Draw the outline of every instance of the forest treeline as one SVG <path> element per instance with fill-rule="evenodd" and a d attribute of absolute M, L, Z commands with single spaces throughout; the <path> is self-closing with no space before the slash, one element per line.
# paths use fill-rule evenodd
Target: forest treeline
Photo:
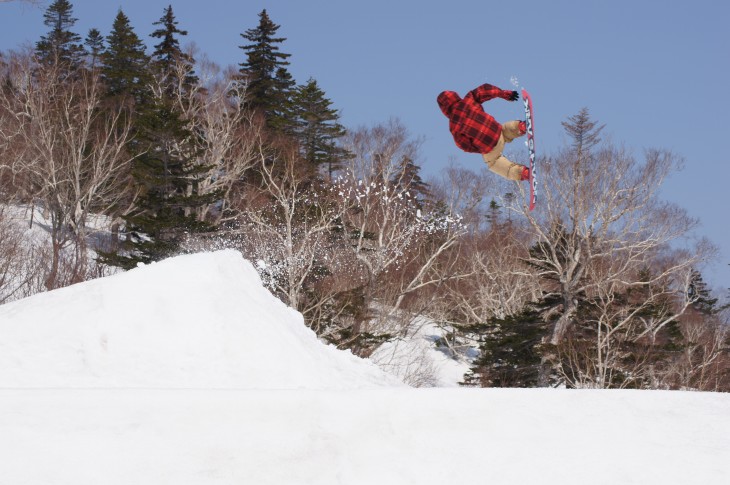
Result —
<path fill-rule="evenodd" d="M 568 144 L 541 159 L 542 183 L 538 210 L 527 210 L 522 186 L 496 181 L 485 172 L 452 166 L 431 182 L 420 176 L 419 142 L 397 118 L 356 130 L 343 127 L 336 108 L 313 77 L 299 84 L 288 71 L 291 60 L 277 26 L 264 9 L 242 34 L 240 65 L 219 67 L 199 52 L 180 46 L 186 35 L 170 6 L 163 11 L 146 43 L 120 8 L 107 35 L 93 28 L 83 37 L 74 31 L 73 7 L 68 0 L 54 0 L 43 15 L 48 31 L 32 48 L 0 51 L 0 303 L 191 251 L 235 248 L 256 266 L 267 288 L 304 316 L 306 322 L 322 339 L 366 357 L 384 341 L 408 337 L 420 315 L 442 327 L 446 336 L 435 344 L 457 360 L 470 348 L 480 350 L 462 384 L 476 386 L 730 390 L 730 337 L 726 311 L 704 282 L 700 270 L 712 258 L 712 244 L 692 238 L 696 222 L 683 209 L 657 196 L 664 179 L 677 170 L 682 158 L 664 149 L 649 149 L 640 157 L 601 138 L 602 127 L 586 108 L 562 122 Z M 49 232 L 49 243 L 14 223 L 11 215 L 22 207 Z M 412 373 L 412 383 L 429 384 L 426 369 Z M 134 318 L 134 302 L 129 302 L 130 318 Z"/>

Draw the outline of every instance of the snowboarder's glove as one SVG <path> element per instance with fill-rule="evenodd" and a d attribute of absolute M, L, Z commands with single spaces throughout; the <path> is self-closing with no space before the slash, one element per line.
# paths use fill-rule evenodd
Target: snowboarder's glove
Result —
<path fill-rule="evenodd" d="M 510 101 L 515 101 L 519 99 L 519 93 L 516 91 L 509 91 L 506 93 L 508 93 L 505 99 L 509 100 Z"/>

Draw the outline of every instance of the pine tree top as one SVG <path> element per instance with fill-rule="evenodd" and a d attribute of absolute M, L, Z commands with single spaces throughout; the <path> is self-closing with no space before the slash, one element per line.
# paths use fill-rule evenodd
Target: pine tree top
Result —
<path fill-rule="evenodd" d="M 247 61 L 240 64 L 240 71 L 255 80 L 272 79 L 278 67 L 289 65 L 287 59 L 290 55 L 279 51 L 277 44 L 283 43 L 287 38 L 274 37 L 280 26 L 272 22 L 265 9 L 259 14 L 260 22 L 256 28 L 247 30 L 240 36 L 252 43 L 238 47 L 247 52 Z"/>
<path fill-rule="evenodd" d="M 97 67 L 97 63 L 105 50 L 104 39 L 102 35 L 97 28 L 90 29 L 84 42 L 87 48 L 88 54 L 90 58 L 89 63 L 92 69 Z"/>
<path fill-rule="evenodd" d="M 692 306 L 701 313 L 707 315 L 716 315 L 721 309 L 717 307 L 718 302 L 718 298 L 713 298 L 710 291 L 701 274 L 699 271 L 694 270 L 692 273 L 691 280 L 688 290 L 688 297 L 692 299 L 694 302 Z"/>
<path fill-rule="evenodd" d="M 275 45 L 284 42 L 286 38 L 274 36 L 280 27 L 280 25 L 274 23 L 268 15 L 265 8 L 259 15 L 259 23 L 257 27 L 252 29 L 248 29 L 240 36 L 253 43 L 243 46 L 238 47 L 247 51 L 270 51 L 275 58 L 280 60 L 275 65 L 287 65 L 289 64 L 285 59 L 291 55 L 277 52 L 279 48 Z M 269 73 L 271 75 L 274 71 L 273 66 Z M 243 66 L 249 66 L 250 62 L 242 65 Z"/>
<path fill-rule="evenodd" d="M 299 141 L 305 161 L 311 165 L 314 170 L 325 165 L 331 179 L 333 173 L 349 155 L 345 150 L 337 146 L 336 141 L 346 134 L 346 130 L 339 122 L 339 114 L 337 110 L 331 107 L 332 103 L 319 86 L 315 79 L 311 78 L 305 84 L 297 87 L 294 91 L 291 102 L 292 106 L 291 115 L 289 119 L 293 136 Z"/>
<path fill-rule="evenodd" d="M 146 49 L 144 44 L 134 31 L 127 16 L 120 8 L 115 18 L 111 32 L 107 37 L 108 46 L 101 56 L 102 64 L 102 74 L 108 86 L 108 92 L 111 96 L 126 94 L 132 95 L 139 102 L 146 87 L 149 76 L 148 70 L 149 58 L 145 53 Z"/>
<path fill-rule="evenodd" d="M 165 66 L 169 70 L 176 61 L 180 59 L 190 61 L 189 56 L 182 52 L 177 36 L 186 36 L 189 32 L 178 28 L 178 22 L 175 18 L 172 7 L 169 6 L 165 8 L 163 15 L 158 21 L 152 24 L 161 26 L 149 35 L 162 41 L 154 46 L 153 58 Z"/>
<path fill-rule="evenodd" d="M 286 59 L 291 55 L 280 52 L 278 45 L 287 39 L 275 36 L 280 26 L 272 22 L 265 9 L 259 15 L 259 24 L 256 28 L 246 30 L 241 36 L 251 43 L 238 47 L 246 52 L 247 61 L 239 64 L 242 77 L 247 86 L 247 100 L 251 108 L 260 110 L 264 113 L 269 123 L 276 117 L 275 111 L 282 108 L 287 103 L 291 88 L 295 84 L 284 67 L 290 64 Z"/>
<path fill-rule="evenodd" d="M 600 133 L 606 125 L 597 126 L 597 123 L 591 119 L 588 108 L 583 107 L 579 113 L 568 118 L 568 121 L 560 122 L 568 134 L 573 140 L 574 147 L 579 150 L 588 150 L 601 142 Z"/>
<path fill-rule="evenodd" d="M 84 53 L 80 35 L 71 31 L 77 20 L 72 14 L 72 4 L 67 0 L 55 0 L 48 8 L 44 14 L 44 24 L 51 29 L 47 35 L 41 37 L 41 40 L 36 43 L 36 53 L 40 62 L 47 64 L 62 64 L 73 70 L 80 66 L 82 57 Z"/>

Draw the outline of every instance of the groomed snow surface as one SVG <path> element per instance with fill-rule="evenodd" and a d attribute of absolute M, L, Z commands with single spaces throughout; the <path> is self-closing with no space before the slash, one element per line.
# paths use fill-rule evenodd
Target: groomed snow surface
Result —
<path fill-rule="evenodd" d="M 730 484 L 730 395 L 714 393 L 529 389 L 410 388 L 372 363 L 322 343 L 305 327 L 301 316 L 272 296 L 262 285 L 254 268 L 235 251 L 221 251 L 180 257 L 0 306 L 0 485 L 229 484 L 445 484 L 468 483 L 513 484 Z"/>

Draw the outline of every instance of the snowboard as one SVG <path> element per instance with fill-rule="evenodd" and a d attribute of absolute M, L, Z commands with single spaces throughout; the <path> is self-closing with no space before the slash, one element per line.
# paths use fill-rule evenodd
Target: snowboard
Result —
<path fill-rule="evenodd" d="M 527 145 L 529 153 L 529 164 L 530 174 L 529 181 L 530 189 L 529 210 L 531 211 L 535 208 L 537 200 L 537 177 L 534 135 L 534 114 L 531 97 L 527 91 L 523 88 L 522 91 L 522 95 L 525 108 L 526 122 Z"/>

